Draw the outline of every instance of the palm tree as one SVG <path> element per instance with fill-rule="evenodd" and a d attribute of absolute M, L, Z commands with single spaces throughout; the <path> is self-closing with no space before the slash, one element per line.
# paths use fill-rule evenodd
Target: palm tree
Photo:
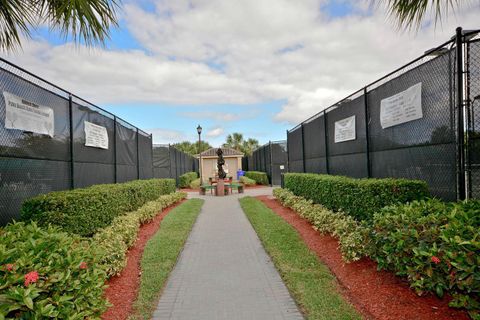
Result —
<path fill-rule="evenodd" d="M 447 13 L 449 9 L 455 9 L 460 3 L 464 3 L 467 1 L 451 0 L 386 0 L 387 7 L 391 15 L 397 20 L 399 27 L 410 28 L 418 28 L 425 17 L 427 10 L 431 8 L 435 18 L 435 22 L 441 19 L 445 13 Z"/>
<path fill-rule="evenodd" d="M 183 142 L 173 144 L 174 147 L 179 150 L 191 155 L 195 155 L 199 153 L 199 144 L 200 143 L 196 142 L 183 141 Z M 201 141 L 200 149 L 200 153 L 211 148 L 211 146 L 208 142 L 204 141 Z"/>
<path fill-rule="evenodd" d="M 231 148 L 241 152 L 248 156 L 252 154 L 254 150 L 258 148 L 259 144 L 258 140 L 250 138 L 246 140 L 244 140 L 243 134 L 239 133 L 233 133 L 228 135 L 226 139 L 226 143 L 223 144 L 223 147 Z"/>
<path fill-rule="evenodd" d="M 244 134 L 238 133 L 231 133 L 233 134 L 229 134 L 226 139 L 226 143 L 223 144 L 223 147 L 226 147 L 231 148 L 236 150 L 241 151 L 242 146 L 244 142 L 243 135 Z"/>
<path fill-rule="evenodd" d="M 244 141 L 242 148 L 242 152 L 247 156 L 252 155 L 253 151 L 257 149 L 259 147 L 259 143 L 258 140 L 251 138 L 247 139 L 249 140 Z"/>
<path fill-rule="evenodd" d="M 116 11 L 119 6 L 119 0 L 6 0 L 0 2 L 0 49 L 6 51 L 11 51 L 21 47 L 21 36 L 31 37 L 31 32 L 41 25 L 47 25 L 51 30 L 59 31 L 62 36 L 66 38 L 70 35 L 76 43 L 82 42 L 89 46 L 96 44 L 104 44 L 106 39 L 108 39 L 111 26 L 118 26 Z"/>

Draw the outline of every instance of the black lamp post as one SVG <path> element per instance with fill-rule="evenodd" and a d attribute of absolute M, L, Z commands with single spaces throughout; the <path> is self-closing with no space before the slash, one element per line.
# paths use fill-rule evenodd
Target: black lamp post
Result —
<path fill-rule="evenodd" d="M 202 174 L 202 170 L 201 153 L 201 137 L 202 127 L 199 125 L 198 124 L 197 131 L 199 138 L 199 144 L 198 148 L 199 154 L 199 167 L 200 181 L 200 185 L 203 185 Z"/>

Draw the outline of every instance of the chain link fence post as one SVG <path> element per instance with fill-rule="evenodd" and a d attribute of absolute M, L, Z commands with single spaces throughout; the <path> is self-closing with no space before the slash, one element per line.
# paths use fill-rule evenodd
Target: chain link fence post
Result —
<path fill-rule="evenodd" d="M 456 49 L 457 85 L 457 157 L 458 161 L 457 166 L 458 166 L 457 175 L 458 199 L 463 201 L 466 197 L 465 178 L 464 133 L 464 108 L 465 104 L 464 95 L 464 75 L 463 52 L 463 39 L 462 28 L 458 27 L 456 30 Z"/>

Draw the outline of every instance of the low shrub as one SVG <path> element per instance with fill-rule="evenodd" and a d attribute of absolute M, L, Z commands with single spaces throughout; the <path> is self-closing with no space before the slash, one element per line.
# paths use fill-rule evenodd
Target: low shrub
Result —
<path fill-rule="evenodd" d="M 425 182 L 416 180 L 396 179 L 356 179 L 347 177 L 327 175 L 294 173 L 287 173 L 284 180 L 286 188 L 293 192 L 296 195 L 304 197 L 331 210 L 343 212 L 359 221 L 364 220 L 371 221 L 374 214 L 384 207 L 390 205 L 424 199 L 429 196 L 428 188 Z"/>
<path fill-rule="evenodd" d="M 304 198 L 294 195 L 291 191 L 284 189 L 274 189 L 273 193 L 280 202 L 311 222 L 315 229 L 322 233 L 329 233 L 339 238 L 339 245 L 343 258 L 347 261 L 357 260 L 364 256 L 368 256 L 376 261 L 379 269 L 387 269 L 407 278 L 412 288 L 419 294 L 432 292 L 441 297 L 447 292 L 453 297 L 450 306 L 467 309 L 473 319 L 480 319 L 480 207 L 480 201 L 470 201 L 458 203 L 445 203 L 435 199 L 421 200 L 406 204 L 401 204 L 385 207 L 375 214 L 370 222 L 359 222 L 341 212 L 333 212 Z"/>
<path fill-rule="evenodd" d="M 240 178 L 240 182 L 247 186 L 256 185 L 256 181 L 252 179 L 245 176 L 241 176 Z"/>
<path fill-rule="evenodd" d="M 149 202 L 137 210 L 114 219 L 111 225 L 97 232 L 93 237 L 93 245 L 98 251 L 98 255 L 100 260 L 100 264 L 109 277 L 120 273 L 126 267 L 126 252 L 136 241 L 140 225 L 150 221 L 161 211 L 186 197 L 186 193 L 181 192 L 177 192 L 168 195 L 160 196 L 157 200 Z"/>
<path fill-rule="evenodd" d="M 374 216 L 372 238 L 372 245 L 373 251 L 371 255 L 378 263 L 379 268 L 391 270 L 402 276 L 407 276 L 411 286 L 419 295 L 429 290 L 441 297 L 445 292 L 449 292 L 453 297 L 450 305 L 454 307 L 467 308 L 474 319 L 480 319 L 480 201 L 475 201 L 447 204 L 434 199 L 426 201 L 417 201 L 410 204 L 393 206 L 385 208 Z"/>
<path fill-rule="evenodd" d="M 267 185 L 269 184 L 269 180 L 267 175 L 265 172 L 253 171 L 246 171 L 245 174 L 246 177 L 251 179 L 255 181 L 258 184 L 263 185 Z"/>
<path fill-rule="evenodd" d="M 72 235 L 65 233 L 54 227 L 40 228 L 34 223 L 17 222 L 0 229 L 0 319 L 44 319 L 48 318 L 63 319 L 98 319 L 107 306 L 107 302 L 103 297 L 106 274 L 97 264 L 97 259 L 88 241 Z"/>
<path fill-rule="evenodd" d="M 199 189 L 201 184 L 200 182 L 200 178 L 194 180 L 189 184 L 191 185 L 189 185 L 191 189 Z"/>
<path fill-rule="evenodd" d="M 91 236 L 98 230 L 111 224 L 116 217 L 137 209 L 149 201 L 155 200 L 161 195 L 175 192 L 175 181 L 171 179 L 152 179 L 148 180 L 139 180 L 118 184 L 95 185 L 87 188 L 56 192 L 40 195 L 25 201 L 21 210 L 21 217 L 23 221 L 32 220 L 43 226 L 50 224 L 58 226 L 64 231 L 84 236 Z"/>
<path fill-rule="evenodd" d="M 285 206 L 290 208 L 295 211 L 301 216 L 309 221 L 313 225 L 315 229 L 322 233 L 330 234 L 338 238 L 343 258 L 347 261 L 355 261 L 366 255 L 369 251 L 369 228 L 364 224 L 358 222 L 351 217 L 340 212 L 334 212 L 318 204 L 314 204 L 313 201 L 294 195 L 291 191 L 284 189 L 278 188 L 273 191 L 274 196 Z"/>
<path fill-rule="evenodd" d="M 181 188 L 185 188 L 189 187 L 191 182 L 196 179 L 198 178 L 198 176 L 197 172 L 187 172 L 179 177 L 179 187 Z"/>
<path fill-rule="evenodd" d="M 92 247 L 94 247 L 99 257 L 99 264 L 109 277 L 119 274 L 126 266 L 127 261 L 126 258 L 128 247 L 124 241 L 124 237 L 120 234 L 113 232 L 112 228 L 107 228 L 94 235 L 92 239 Z"/>

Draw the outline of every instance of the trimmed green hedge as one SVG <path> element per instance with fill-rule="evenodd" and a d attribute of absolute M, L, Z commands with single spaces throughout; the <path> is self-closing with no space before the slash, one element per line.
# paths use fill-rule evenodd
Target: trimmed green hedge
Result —
<path fill-rule="evenodd" d="M 240 178 L 240 182 L 247 186 L 254 185 L 256 185 L 256 181 L 245 176 L 241 176 Z"/>
<path fill-rule="evenodd" d="M 336 211 L 342 211 L 358 220 L 372 220 L 374 214 L 384 207 L 398 203 L 404 203 L 413 201 L 423 199 L 429 196 L 428 186 L 425 182 L 417 180 L 395 179 L 390 178 L 384 179 L 357 179 L 341 176 L 295 173 L 287 173 L 285 176 L 285 188 L 291 190 L 295 195 L 304 197 L 329 209 Z"/>
<path fill-rule="evenodd" d="M 198 176 L 197 172 L 187 172 L 179 177 L 179 187 L 184 188 L 185 188 L 189 187 L 191 182 L 198 178 Z"/>
<path fill-rule="evenodd" d="M 257 184 L 265 185 L 269 185 L 269 182 L 267 174 L 265 172 L 253 171 L 246 171 L 245 174 L 245 176 L 256 181 Z"/>
<path fill-rule="evenodd" d="M 21 210 L 21 219 L 37 221 L 38 225 L 57 225 L 64 231 L 85 236 L 91 236 L 98 230 L 111 224 L 114 218 L 137 209 L 145 203 L 156 199 L 162 195 L 171 193 L 176 190 L 175 181 L 171 179 L 152 179 L 148 180 L 138 180 L 125 183 L 97 185 L 87 188 L 55 192 L 37 196 L 25 201 Z"/>

